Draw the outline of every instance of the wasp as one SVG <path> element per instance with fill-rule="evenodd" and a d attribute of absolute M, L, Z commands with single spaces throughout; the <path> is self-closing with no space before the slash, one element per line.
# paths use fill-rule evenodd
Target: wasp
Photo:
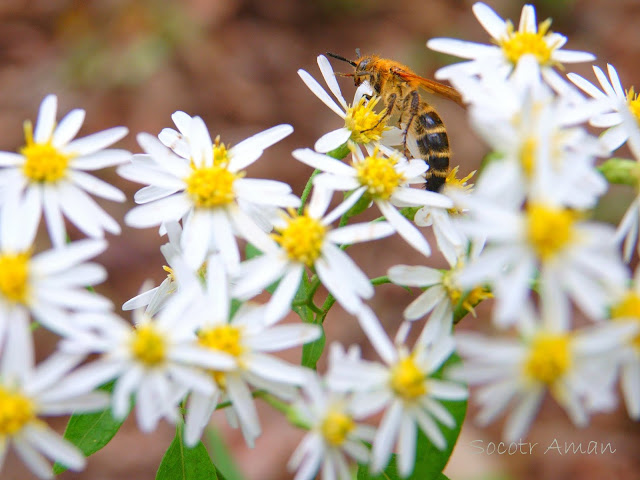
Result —
<path fill-rule="evenodd" d="M 327 53 L 327 55 L 350 64 L 355 69 L 353 73 L 340 75 L 353 77 L 356 87 L 367 80 L 375 93 L 382 98 L 386 110 L 380 121 L 387 121 L 397 114 L 397 126 L 402 129 L 404 154 L 409 157 L 409 151 L 425 160 L 429 167 L 425 175 L 426 180 L 425 189 L 432 191 L 439 191 L 445 182 L 448 170 L 451 153 L 446 129 L 442 120 L 434 108 L 421 97 L 420 89 L 453 101 L 464 107 L 460 93 L 451 87 L 415 74 L 410 68 L 398 62 L 375 55 L 360 56 L 360 50 L 356 48 L 357 60 L 353 61 L 339 55 Z M 414 142 L 417 147 L 417 153 L 410 142 L 408 147 L 408 141 Z"/>

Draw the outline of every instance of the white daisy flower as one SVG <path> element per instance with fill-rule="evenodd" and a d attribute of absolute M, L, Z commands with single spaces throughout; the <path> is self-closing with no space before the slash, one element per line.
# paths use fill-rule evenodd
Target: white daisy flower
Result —
<path fill-rule="evenodd" d="M 633 420 L 640 420 L 640 268 L 637 268 L 631 287 L 623 290 L 610 309 L 610 316 L 614 323 L 626 323 L 637 326 L 635 335 L 631 336 L 625 344 L 620 346 L 621 378 L 621 387 L 628 413 Z"/>
<path fill-rule="evenodd" d="M 450 428 L 455 427 L 455 419 L 438 400 L 464 400 L 467 396 L 467 388 L 445 380 L 434 379 L 431 375 L 438 370 L 454 351 L 453 339 L 448 332 L 444 332 L 435 324 L 428 324 L 411 352 L 401 343 L 407 329 L 403 327 L 394 347 L 374 314 L 367 306 L 360 311 L 359 321 L 385 363 L 372 362 L 340 355 L 341 362 L 330 363 L 327 379 L 329 387 L 338 391 L 354 391 L 354 408 L 358 415 L 366 416 L 386 409 L 373 442 L 370 469 L 374 474 L 379 472 L 387 465 L 395 443 L 398 456 L 398 468 L 401 476 L 407 477 L 414 467 L 417 433 L 419 428 L 437 448 L 445 449 L 446 440 L 435 420 Z"/>
<path fill-rule="evenodd" d="M 461 206 L 463 202 L 456 202 L 456 198 L 463 198 L 471 193 L 473 189 L 473 184 L 467 184 L 468 180 L 474 175 L 475 171 L 463 178 L 457 178 L 458 166 L 448 171 L 443 187 L 439 193 L 451 199 L 455 204 L 453 208 L 448 209 L 425 206 L 419 209 L 414 216 L 414 221 L 418 227 L 432 227 L 435 235 L 438 248 L 451 265 L 455 265 L 460 257 L 465 255 L 470 242 L 475 243 L 462 232 L 455 221 L 456 217 L 464 214 L 464 210 Z"/>
<path fill-rule="evenodd" d="M 235 237 L 239 235 L 261 249 L 268 237 L 242 205 L 251 204 L 260 207 L 294 207 L 299 205 L 299 199 L 291 193 L 291 188 L 284 183 L 271 180 L 245 178 L 244 169 L 260 157 L 264 149 L 290 134 L 293 129 L 288 125 L 280 125 L 255 135 L 230 148 L 218 141 L 212 142 L 205 124 L 200 117 L 190 117 L 182 112 L 176 112 L 173 117 L 184 133 L 190 156 L 185 158 L 175 154 L 154 137 L 148 134 L 138 134 L 138 141 L 148 155 L 134 157 L 133 163 L 119 168 L 118 173 L 129 180 L 149 185 L 136 193 L 135 200 L 143 205 L 134 208 L 125 217 L 125 222 L 133 227 L 143 228 L 183 219 L 182 250 L 190 267 L 196 269 L 200 267 L 209 253 L 218 251 L 224 256 L 226 268 L 235 269 L 241 259 Z"/>
<path fill-rule="evenodd" d="M 614 240 L 614 230 L 608 225 L 582 219 L 579 212 L 566 207 L 559 199 L 564 198 L 562 183 L 546 181 L 547 175 L 540 173 L 537 177 L 540 181 L 523 207 L 505 204 L 502 200 L 474 194 L 467 204 L 469 215 L 460 226 L 469 236 L 486 235 L 487 245 L 475 261 L 468 264 L 458 277 L 459 284 L 465 288 L 472 288 L 480 284 L 489 284 L 497 302 L 493 317 L 497 325 L 505 326 L 518 320 L 521 307 L 530 293 L 531 283 L 537 278 L 541 295 L 551 298 L 561 297 L 564 302 L 568 295 L 591 319 L 602 319 L 611 300 L 611 294 L 626 283 L 627 274 Z M 537 162 L 541 167 L 546 162 Z"/>
<path fill-rule="evenodd" d="M 545 173 L 550 177 L 544 179 L 563 188 L 564 195 L 561 202 L 576 208 L 592 208 L 607 188 L 607 182 L 595 167 L 596 158 L 608 153 L 597 140 L 577 125 L 606 110 L 606 104 L 598 100 L 584 100 L 577 104 L 568 102 L 561 97 L 556 97 L 544 84 L 533 82 L 538 87 L 531 89 L 531 79 L 540 77 L 539 66 L 529 57 L 520 61 L 510 82 L 494 75 L 481 80 L 469 78 L 455 81 L 455 86 L 468 97 L 474 99 L 469 109 L 472 126 L 493 149 L 497 158 L 488 163 L 476 185 L 476 192 L 499 200 L 504 203 L 521 204 L 523 197 L 535 189 L 539 167 L 536 162 L 546 162 Z"/>
<path fill-rule="evenodd" d="M 459 257 L 451 266 L 450 270 L 443 270 L 422 266 L 413 266 L 399 265 L 389 268 L 387 275 L 392 282 L 398 285 L 425 288 L 423 292 L 405 308 L 403 315 L 406 321 L 417 320 L 430 313 L 429 322 L 436 323 L 445 331 L 452 331 L 455 309 L 462 308 L 465 312 L 470 312 L 475 316 L 474 306 L 485 299 L 493 296 L 482 284 L 466 290 L 459 285 L 457 278 L 465 263 L 464 257 Z"/>
<path fill-rule="evenodd" d="M 85 110 L 74 109 L 56 125 L 57 96 L 49 94 L 41 103 L 35 130 L 29 121 L 25 122 L 25 145 L 18 153 L 0 152 L 0 183 L 4 196 L 20 194 L 24 202 L 32 204 L 37 210 L 39 219 L 43 210 L 52 244 L 56 247 L 63 246 L 67 240 L 63 216 L 69 219 L 80 231 L 93 238 L 102 238 L 105 231 L 115 234 L 120 234 L 120 226 L 86 192 L 110 200 L 121 202 L 125 200 L 125 195 L 115 187 L 86 172 L 124 163 L 130 160 L 131 154 L 126 150 L 105 149 L 125 136 L 128 131 L 125 127 L 117 127 L 74 140 L 84 121 Z"/>
<path fill-rule="evenodd" d="M 99 358 L 81 367 L 76 374 L 81 379 L 78 383 L 89 388 L 93 388 L 115 378 L 112 402 L 112 410 L 115 418 L 124 419 L 129 412 L 131 396 L 135 395 L 138 426 L 144 432 L 153 431 L 162 417 L 174 424 L 181 417 L 179 403 L 190 391 L 208 395 L 214 394 L 215 388 L 213 380 L 200 369 L 209 368 L 224 371 L 235 367 L 234 359 L 225 353 L 211 351 L 199 345 L 194 331 L 184 319 L 184 313 L 194 298 L 189 295 L 174 295 L 156 317 L 152 318 L 138 310 L 133 312 L 134 326 L 113 314 L 82 314 L 77 316 L 76 322 L 79 327 L 75 333 L 66 337 L 60 344 L 60 349 L 68 353 L 88 355 L 99 354 Z"/>
<path fill-rule="evenodd" d="M 9 448 L 12 447 L 28 468 L 40 478 L 54 479 L 54 475 L 48 459 L 58 462 L 75 471 L 82 470 L 87 462 L 82 452 L 75 446 L 64 439 L 43 421 L 43 417 L 104 410 L 109 404 L 109 396 L 103 392 L 91 392 L 78 385 L 71 370 L 81 361 L 81 357 L 56 353 L 35 367 L 33 346 L 30 332 L 22 331 L 23 335 L 8 342 L 0 350 L 0 471 Z"/>
<path fill-rule="evenodd" d="M 322 75 L 330 91 L 338 101 L 337 104 L 324 89 L 309 73 L 302 69 L 298 70 L 298 74 L 311 91 L 330 109 L 344 120 L 344 127 L 329 132 L 316 141 L 314 148 L 317 152 L 326 153 L 332 151 L 350 141 L 370 149 L 373 144 L 378 142 L 387 145 L 398 145 L 402 142 L 400 130 L 394 127 L 388 127 L 384 118 L 384 109 L 379 113 L 375 111 L 381 97 L 370 98 L 374 92 L 368 82 L 363 82 L 356 90 L 352 106 L 348 104 L 343 97 L 332 67 L 325 55 L 319 55 L 317 61 Z"/>
<path fill-rule="evenodd" d="M 302 399 L 294 405 L 297 420 L 308 425 L 310 431 L 302 440 L 292 455 L 287 467 L 290 471 L 297 470 L 294 480 L 311 480 L 315 478 L 318 470 L 322 469 L 322 479 L 352 480 L 352 473 L 347 462 L 347 456 L 352 458 L 360 464 L 369 464 L 369 451 L 363 442 L 373 442 L 376 429 L 368 425 L 357 423 L 360 418 L 357 413 L 357 407 L 353 403 L 353 398 L 344 394 L 328 391 L 315 375 L 304 385 Z"/>
<path fill-rule="evenodd" d="M 319 280 L 348 312 L 354 313 L 362 306 L 362 300 L 373 297 L 374 290 L 368 278 L 340 247 L 386 237 L 394 233 L 393 227 L 386 222 L 353 224 L 333 229 L 329 226 L 351 208 L 360 196 L 353 195 L 331 212 L 325 215 L 332 196 L 328 190 L 314 188 L 309 204 L 304 213 L 300 215 L 293 211 L 282 217 L 270 246 L 263 255 L 242 263 L 232 293 L 234 298 L 247 299 L 256 295 L 269 285 L 280 279 L 279 284 L 266 308 L 265 319 L 270 324 L 283 317 L 289 310 L 306 268 L 313 268 Z M 311 152 L 324 158 L 331 158 Z"/>
<path fill-rule="evenodd" d="M 568 78 L 583 91 L 595 99 L 606 101 L 610 111 L 600 115 L 594 115 L 589 124 L 594 126 L 607 129 L 599 139 L 610 151 L 615 151 L 628 140 L 629 146 L 636 158 L 640 158 L 640 99 L 632 86 L 628 91 L 624 90 L 616 70 L 612 65 L 608 64 L 607 68 L 609 79 L 597 65 L 592 67 L 601 86 L 602 91 L 582 77 L 574 73 L 567 74 Z"/>
<path fill-rule="evenodd" d="M 233 368 L 223 370 L 212 368 L 207 371 L 215 381 L 215 389 L 211 392 L 193 391 L 188 399 L 185 432 L 185 443 L 191 447 L 197 443 L 214 410 L 221 400 L 228 399 L 231 403 L 231 412 L 238 420 L 247 443 L 252 447 L 256 437 L 260 435 L 261 430 L 250 387 L 255 387 L 277 395 L 287 394 L 291 386 L 306 384 L 310 371 L 306 368 L 290 364 L 270 354 L 307 343 L 320 337 L 322 333 L 318 325 L 304 324 L 273 325 L 265 321 L 265 308 L 245 303 L 230 320 L 231 300 L 228 293 L 229 287 L 226 274 L 218 257 L 212 256 L 208 261 L 204 295 L 194 301 L 194 305 L 184 315 L 184 322 L 189 324 L 197 333 L 197 341 L 200 346 L 214 353 L 223 354 L 233 359 Z"/>
<path fill-rule="evenodd" d="M 430 246 L 421 232 L 395 208 L 400 207 L 428 206 L 442 208 L 453 208 L 453 201 L 439 193 L 409 187 L 408 185 L 425 182 L 423 174 L 428 168 L 427 164 L 421 159 L 408 160 L 396 154 L 390 155 L 382 154 L 377 148 L 365 158 L 358 149 L 354 149 L 352 165 L 348 165 L 343 162 L 308 149 L 296 149 L 292 154 L 297 160 L 324 172 L 314 177 L 314 186 L 333 191 L 345 191 L 350 192 L 347 202 L 355 202 L 365 195 L 376 204 L 386 219 L 400 236 L 423 255 L 430 255 Z"/>
<path fill-rule="evenodd" d="M 590 61 L 596 59 L 591 53 L 561 49 L 568 39 L 564 36 L 550 31 L 551 18 L 537 25 L 534 5 L 523 5 L 519 26 L 517 32 L 511 20 L 503 20 L 486 4 L 479 2 L 473 5 L 473 11 L 477 19 L 497 45 L 480 44 L 456 39 L 442 38 L 435 38 L 428 41 L 427 46 L 433 50 L 468 59 L 468 61 L 444 67 L 436 72 L 436 79 L 452 79 L 458 76 L 484 75 L 494 71 L 504 77 L 509 76 L 521 59 L 528 55 L 533 56 L 540 67 L 544 80 L 560 94 L 571 93 L 568 83 L 554 70 L 554 66 L 561 66 L 565 63 L 576 63 Z"/>
<path fill-rule="evenodd" d="M 538 318 L 529 306 L 522 307 L 520 312 L 521 320 L 518 324 L 518 337 L 498 338 L 463 332 L 455 334 L 458 353 L 465 359 L 462 369 L 449 372 L 455 377 L 475 385 L 483 385 L 474 396 L 482 407 L 476 420 L 482 425 L 488 424 L 507 409 L 510 403 L 514 403 L 514 408 L 507 418 L 503 433 L 506 442 L 517 441 L 525 436 L 547 390 L 565 410 L 575 425 L 582 427 L 587 425 L 590 412 L 608 410 L 615 406 L 614 384 L 618 352 L 633 331 L 628 325 L 617 325 L 611 322 L 581 330 L 569 331 L 569 309 L 560 302 L 543 302 L 542 318 Z"/>
<path fill-rule="evenodd" d="M 39 221 L 39 212 L 35 205 L 37 198 L 29 195 L 28 201 L 18 206 L 14 203 L 15 197 L 4 207 L 0 222 L 0 345 L 5 341 L 11 341 L 9 333 L 19 324 L 24 330 L 29 330 L 29 313 L 38 323 L 60 335 L 66 335 L 74 331 L 75 325 L 69 311 L 98 311 L 112 309 L 112 304 L 107 298 L 86 289 L 105 280 L 107 271 L 100 265 L 86 261 L 106 250 L 107 241 L 86 239 L 66 244 L 61 247 L 33 254 L 33 243 Z"/>

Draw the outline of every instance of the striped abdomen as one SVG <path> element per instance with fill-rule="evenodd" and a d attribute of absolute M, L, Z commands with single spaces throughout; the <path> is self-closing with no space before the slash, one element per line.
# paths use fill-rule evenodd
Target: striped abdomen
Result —
<path fill-rule="evenodd" d="M 420 112 L 417 116 L 417 120 L 413 122 L 412 129 L 421 155 L 429 165 L 429 169 L 426 173 L 426 182 L 425 189 L 432 191 L 439 191 L 445 182 L 449 166 L 450 151 L 448 139 L 445 127 L 440 117 L 432 107 L 424 102 Z"/>

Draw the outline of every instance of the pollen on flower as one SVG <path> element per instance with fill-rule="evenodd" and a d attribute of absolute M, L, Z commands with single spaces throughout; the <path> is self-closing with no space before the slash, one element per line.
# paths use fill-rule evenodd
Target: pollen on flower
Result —
<path fill-rule="evenodd" d="M 27 424 L 33 421 L 36 417 L 35 405 L 32 400 L 19 393 L 0 386 L 0 438 L 16 434 Z"/>
<path fill-rule="evenodd" d="M 548 66 L 552 64 L 552 57 L 553 51 L 562 45 L 549 44 L 546 37 L 548 33 L 550 34 L 549 28 L 551 24 L 551 19 L 548 19 L 538 25 L 537 33 L 524 31 L 515 31 L 512 21 L 507 21 L 507 28 L 506 37 L 498 41 L 498 44 L 502 49 L 504 55 L 513 65 L 517 64 L 519 60 L 523 55 L 530 54 L 534 55 L 540 65 Z"/>
<path fill-rule="evenodd" d="M 640 327 L 640 295 L 630 290 L 619 303 L 613 306 L 610 313 L 611 319 L 616 321 L 631 322 L 638 324 Z M 631 344 L 636 351 L 640 352 L 640 333 L 631 338 Z"/>
<path fill-rule="evenodd" d="M 199 330 L 197 333 L 198 339 L 198 343 L 204 347 L 217 351 L 223 352 L 237 358 L 241 356 L 245 349 L 242 343 L 242 333 L 240 329 L 232 325 L 227 324 Z M 214 380 L 221 389 L 226 389 L 226 373 L 221 371 L 211 370 L 210 373 Z"/>
<path fill-rule="evenodd" d="M 576 220 L 577 214 L 567 209 L 552 207 L 548 207 L 541 204 L 529 204 L 526 210 L 526 231 L 529 243 L 538 256 L 543 262 L 551 259 L 575 238 L 574 224 Z"/>
<path fill-rule="evenodd" d="M 150 323 L 145 323 L 137 326 L 131 342 L 131 352 L 136 359 L 148 367 L 157 366 L 165 361 L 167 347 L 165 337 Z"/>
<path fill-rule="evenodd" d="M 426 374 L 416 364 L 412 356 L 406 356 L 399 361 L 391 370 L 391 377 L 390 382 L 392 390 L 400 397 L 404 400 L 410 402 L 426 394 L 427 390 L 426 379 Z"/>
<path fill-rule="evenodd" d="M 324 438 L 329 445 L 336 447 L 342 445 L 351 431 L 356 427 L 355 423 L 351 417 L 339 411 L 329 411 L 319 428 Z"/>
<path fill-rule="evenodd" d="M 520 165 L 526 177 L 532 178 L 536 163 L 537 143 L 536 138 L 532 136 L 526 139 L 523 143 L 520 150 L 519 155 Z"/>
<path fill-rule="evenodd" d="M 454 308 L 462 301 L 461 306 L 475 317 L 476 315 L 474 308 L 481 301 L 494 296 L 489 289 L 480 285 L 473 288 L 467 292 L 463 291 L 454 280 L 454 273 L 462 267 L 460 266 L 444 273 L 442 279 L 442 284 L 445 289 Z"/>
<path fill-rule="evenodd" d="M 213 164 L 217 166 L 226 167 L 228 166 L 230 160 L 229 155 L 229 149 L 220 140 L 219 134 L 215 139 L 213 147 Z"/>
<path fill-rule="evenodd" d="M 185 179 L 186 185 L 186 192 L 191 198 L 196 208 L 212 208 L 226 205 L 234 201 L 235 196 L 234 191 L 234 181 L 241 176 L 230 171 L 224 166 L 213 165 L 208 167 L 193 168 L 192 174 Z"/>
<path fill-rule="evenodd" d="M 72 155 L 65 154 L 61 152 L 49 142 L 45 143 L 35 143 L 33 140 L 32 128 L 31 123 L 27 121 L 24 126 L 26 144 L 18 151 L 26 158 L 22 168 L 25 176 L 33 182 L 53 183 L 58 181 L 66 176 L 68 168 Z"/>
<path fill-rule="evenodd" d="M 27 303 L 29 294 L 29 263 L 30 257 L 28 253 L 19 253 L 17 254 L 5 253 L 0 255 L 0 293 L 7 301 L 18 303 Z"/>
<path fill-rule="evenodd" d="M 366 157 L 361 161 L 355 161 L 353 167 L 355 168 L 357 177 L 361 185 L 366 186 L 368 192 L 372 197 L 384 200 L 388 200 L 395 191 L 405 180 L 403 174 L 398 172 L 395 167 L 399 160 L 395 157 L 388 157 L 380 155 L 376 147 L 372 155 Z"/>
<path fill-rule="evenodd" d="M 638 98 L 638 94 L 634 92 L 634 88 L 632 86 L 626 93 L 626 102 L 629 109 L 634 117 L 636 122 L 640 124 L 640 98 Z"/>
<path fill-rule="evenodd" d="M 457 177 L 459 166 L 457 166 L 449 170 L 445 179 L 445 184 L 443 188 L 443 193 L 446 194 L 452 191 L 460 191 L 465 193 L 469 193 L 474 189 L 474 185 L 468 182 L 476 172 L 475 170 L 470 173 L 466 176 L 462 178 Z M 463 214 L 463 210 L 454 206 L 447 211 L 451 215 L 459 215 Z"/>
<path fill-rule="evenodd" d="M 362 96 L 355 106 L 346 108 L 345 126 L 351 133 L 350 141 L 351 140 L 359 144 L 366 144 L 375 141 L 379 141 L 383 132 L 387 127 L 383 120 L 385 111 L 378 113 L 374 110 L 381 97 L 375 97 L 368 101 Z"/>
<path fill-rule="evenodd" d="M 287 225 L 282 228 L 276 228 L 276 233 L 272 234 L 274 239 L 283 249 L 290 260 L 303 263 L 310 267 L 320 257 L 327 229 L 320 221 L 310 216 L 305 212 L 303 215 L 299 215 L 293 210 L 289 210 L 289 217 L 286 218 Z"/>
<path fill-rule="evenodd" d="M 543 333 L 537 335 L 531 343 L 529 352 L 523 366 L 524 372 L 527 377 L 535 381 L 543 383 L 547 385 L 551 385 L 568 371 L 571 366 L 572 361 L 570 349 L 570 339 L 569 335 L 563 334 L 557 334 Z"/>

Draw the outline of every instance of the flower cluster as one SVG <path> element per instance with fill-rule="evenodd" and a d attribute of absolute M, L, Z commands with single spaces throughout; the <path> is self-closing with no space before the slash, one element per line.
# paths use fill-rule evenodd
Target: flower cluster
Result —
<path fill-rule="evenodd" d="M 473 186 L 473 172 L 458 178 L 458 165 L 445 172 L 423 149 L 443 150 L 448 141 L 439 117 L 416 111 L 417 94 L 402 84 L 392 96 L 384 96 L 379 83 L 353 76 L 357 87 L 351 104 L 345 100 L 327 57 L 316 59 L 328 91 L 305 70 L 297 71 L 309 90 L 345 122 L 319 138 L 313 147 L 294 150 L 291 157 L 315 169 L 300 198 L 286 182 L 248 177 L 248 169 L 269 148 L 293 133 L 291 125 L 276 125 L 233 145 L 212 134 L 202 118 L 179 111 L 171 116 L 175 127 L 136 136 L 143 154 L 107 148 L 128 133 L 122 126 L 75 140 L 85 113 L 75 109 L 56 124 L 56 96 L 43 99 L 35 128 L 25 122 L 25 145 L 16 153 L 0 152 L 0 467 L 9 445 L 41 479 L 54 476 L 46 457 L 76 471 L 83 468 L 88 451 L 76 448 L 72 430 L 61 439 L 40 420 L 43 416 L 102 411 L 118 426 L 134 407 L 139 429 L 151 433 L 163 419 L 177 426 L 176 439 L 195 452 L 212 416 L 221 409 L 252 447 L 262 434 L 255 399 L 263 400 L 307 432 L 288 463 L 297 480 L 352 478 L 351 460 L 358 463 L 358 479 L 380 474 L 406 477 L 426 464 L 445 466 L 462 426 L 469 384 L 477 385 L 478 422 L 487 424 L 515 404 L 505 423 L 504 438 L 510 441 L 524 437 L 548 391 L 578 427 L 586 425 L 591 414 L 615 408 L 619 381 L 630 417 L 640 419 L 640 270 L 632 276 L 627 263 L 636 248 L 640 219 L 640 195 L 617 227 L 593 220 L 590 214 L 613 180 L 638 188 L 640 151 L 639 102 L 632 87 L 625 93 L 615 69 L 593 67 L 602 90 L 576 74 L 560 75 L 557 66 L 593 60 L 592 54 L 562 49 L 567 38 L 550 30 L 551 20 L 537 24 L 534 7 L 524 6 L 518 29 L 480 2 L 472 10 L 492 38 L 493 46 L 451 39 L 430 39 L 428 47 L 468 59 L 437 71 L 436 77 L 450 81 L 466 104 L 471 126 L 493 151 Z M 108 247 L 103 233 L 118 234 L 121 228 L 85 192 L 119 202 L 125 198 L 119 190 L 85 172 L 113 165 L 123 178 L 143 185 L 123 222 L 134 228 L 156 227 L 168 241 L 162 247 L 167 277 L 158 287 L 145 286 L 122 307 L 132 311 L 132 322 L 113 312 L 113 304 L 90 288 L 107 278 L 104 268 L 89 261 Z M 397 265 L 373 280 L 350 258 L 351 248 L 396 234 L 419 254 L 420 265 Z M 355 320 L 379 359 L 363 359 L 360 346 L 330 341 L 327 372 L 315 370 L 325 344 L 323 324 L 336 301 Z M 381 282 L 423 289 L 404 311 L 393 340 L 368 302 Z M 457 323 L 486 299 L 491 299 L 492 336 L 457 331 Z M 42 325 L 61 337 L 56 352 L 35 366 L 32 330 Z M 35 254 L 34 240 L 43 214 L 53 248 Z M 450 267 L 442 270 L 426 263 L 432 252 L 429 233 Z M 300 366 L 284 361 L 277 353 L 297 346 L 304 349 Z M 636 161 L 608 158 L 627 141 Z M 65 218 L 90 239 L 66 240 Z M 381 217 L 369 222 L 353 220 L 372 207 Z M 438 192 L 425 189 L 432 174 L 444 183 Z M 599 137 L 591 135 L 584 124 L 608 129 Z M 316 298 L 322 284 L 329 293 L 321 304 Z M 412 107 L 396 116 L 393 102 Z M 417 139 L 412 122 L 428 133 Z M 302 321 L 287 318 L 293 311 Z"/>

